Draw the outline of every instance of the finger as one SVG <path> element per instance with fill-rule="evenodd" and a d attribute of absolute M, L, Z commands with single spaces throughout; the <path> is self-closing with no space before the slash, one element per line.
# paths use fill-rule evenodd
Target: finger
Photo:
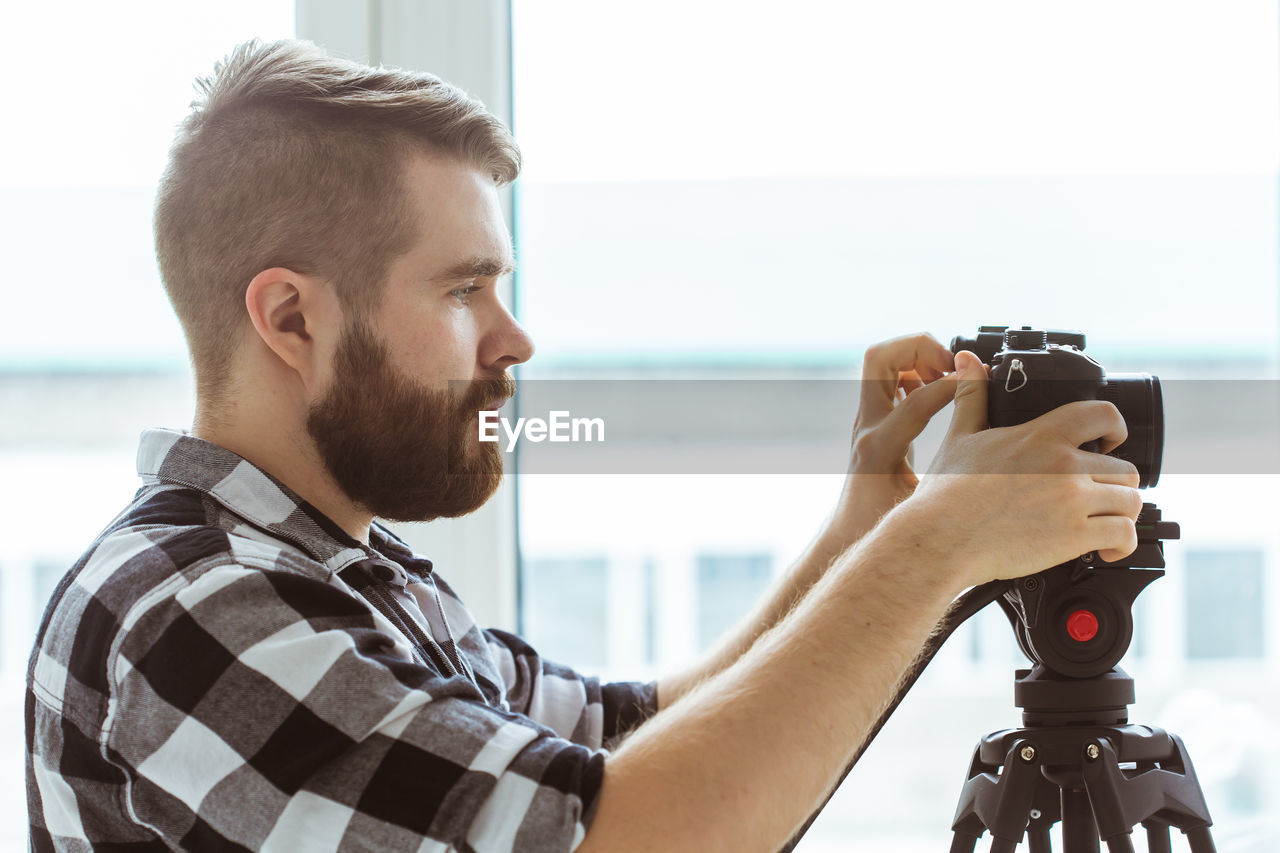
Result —
<path fill-rule="evenodd" d="M 876 429 L 879 447 L 885 458 L 900 459 L 908 452 L 911 443 L 917 438 L 933 417 L 953 399 L 958 385 L 956 381 L 941 381 L 926 385 L 911 393 L 892 411 Z"/>
<path fill-rule="evenodd" d="M 954 359 L 950 351 L 930 335 L 923 333 L 888 340 L 874 345 L 867 350 L 864 356 L 861 377 L 860 411 L 864 417 L 877 421 L 893 410 L 895 395 L 901 371 L 916 371 L 921 378 L 931 381 L 953 369 Z"/>
<path fill-rule="evenodd" d="M 1095 482 L 1124 486 L 1136 489 L 1140 482 L 1140 474 L 1136 466 L 1129 461 L 1099 453 L 1076 450 L 1077 468 L 1079 472 L 1089 474 Z"/>
<path fill-rule="evenodd" d="M 1096 552 L 1100 561 L 1107 563 L 1114 563 L 1126 557 L 1136 549 L 1136 543 L 1132 550 L 1116 549 L 1101 549 Z"/>
<path fill-rule="evenodd" d="M 1143 501 L 1141 493 L 1135 488 L 1122 485 L 1095 483 L 1090 492 L 1090 518 L 1106 516 L 1117 516 L 1135 520 L 1142 509 Z"/>
<path fill-rule="evenodd" d="M 958 384 L 954 393 L 955 408 L 953 413 L 948 435 L 962 435 L 975 433 L 987 427 L 988 421 L 987 401 L 988 389 L 988 381 L 986 369 L 980 359 L 973 352 L 963 351 L 955 356 L 956 371 L 950 378 Z"/>
<path fill-rule="evenodd" d="M 1086 400 L 1069 403 L 1052 410 L 1030 423 L 1042 422 L 1036 427 L 1050 430 L 1063 437 L 1073 446 L 1077 447 L 1091 441 L 1099 440 L 1103 454 L 1120 445 L 1127 437 L 1127 427 L 1118 409 L 1108 401 Z"/>
<path fill-rule="evenodd" d="M 1132 518 L 1113 515 L 1089 518 L 1088 523 L 1088 530 L 1090 537 L 1096 544 L 1094 549 L 1102 560 L 1109 562 L 1115 562 L 1133 553 L 1137 549 L 1138 541 L 1135 523 Z"/>
<path fill-rule="evenodd" d="M 899 399 L 925 385 L 916 371 L 902 371 L 899 375 L 898 385 Z"/>
<path fill-rule="evenodd" d="M 923 381 L 927 383 L 935 381 L 941 378 L 954 370 L 953 356 L 948 362 L 948 368 L 945 370 L 939 369 L 929 364 L 922 364 L 917 366 L 916 371 Z"/>
<path fill-rule="evenodd" d="M 1127 422 L 1124 422 L 1124 435 L 1117 440 L 1109 439 L 1099 439 L 1099 449 L 1097 452 L 1104 455 L 1109 454 L 1122 444 L 1127 438 Z M 1123 415 L 1120 420 L 1123 422 Z"/>

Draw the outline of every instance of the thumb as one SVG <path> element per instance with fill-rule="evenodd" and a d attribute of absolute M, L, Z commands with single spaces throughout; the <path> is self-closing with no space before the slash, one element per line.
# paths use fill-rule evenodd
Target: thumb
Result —
<path fill-rule="evenodd" d="M 954 409 L 949 434 L 971 434 L 987 428 L 988 422 L 988 376 L 984 365 L 976 355 L 968 351 L 963 351 L 955 356 L 956 370 L 956 378 L 959 383 L 955 394 Z"/>

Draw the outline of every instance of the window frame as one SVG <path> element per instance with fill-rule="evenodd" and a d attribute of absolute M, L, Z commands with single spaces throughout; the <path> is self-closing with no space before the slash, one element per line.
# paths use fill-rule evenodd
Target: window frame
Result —
<path fill-rule="evenodd" d="M 313 41 L 330 53 L 364 63 L 428 71 L 466 90 L 509 126 L 512 121 L 510 0 L 469 0 L 464 4 L 445 0 L 296 0 L 296 37 Z M 393 529 L 417 552 L 431 559 L 482 625 L 514 629 L 518 622 L 518 579 L 515 476 L 507 476 L 497 493 L 481 509 L 466 517 L 421 524 L 398 524 Z M 513 223 L 512 189 L 500 188 L 500 202 L 509 230 Z M 514 305 L 514 283 L 504 282 L 502 295 L 507 305 Z"/>

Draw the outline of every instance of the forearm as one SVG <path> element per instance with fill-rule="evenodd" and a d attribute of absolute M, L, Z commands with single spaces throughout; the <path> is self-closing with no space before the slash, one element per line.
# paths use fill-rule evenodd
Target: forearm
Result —
<path fill-rule="evenodd" d="M 730 666 L 693 689 L 683 700 L 642 727 L 608 762 L 599 809 L 582 850 L 693 849 L 697 850 L 776 850 L 822 800 L 872 726 L 919 649 L 960 588 L 947 564 L 956 558 L 928 544 L 905 517 L 901 523 L 886 525 L 842 556 L 805 599 Z"/>
<path fill-rule="evenodd" d="M 954 397 L 956 383 L 936 381 L 955 366 L 952 354 L 928 334 L 918 334 L 887 340 L 868 349 L 864 360 L 860 402 L 851 445 L 849 474 L 834 512 L 819 535 L 784 578 L 738 627 L 692 666 L 682 672 L 663 678 L 658 687 L 659 708 L 669 707 L 692 688 L 736 662 L 766 632 L 775 626 L 810 590 L 836 558 L 875 527 L 881 517 L 912 493 L 918 480 L 911 467 L 911 443 L 933 416 Z"/>

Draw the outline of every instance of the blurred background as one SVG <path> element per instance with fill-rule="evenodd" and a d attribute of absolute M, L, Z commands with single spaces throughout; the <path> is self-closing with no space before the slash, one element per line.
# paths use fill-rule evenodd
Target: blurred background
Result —
<path fill-rule="evenodd" d="M 246 38 L 306 37 L 351 58 L 432 71 L 467 88 L 512 124 L 527 164 L 508 201 L 520 266 L 511 298 L 539 348 L 521 379 L 856 379 L 864 348 L 884 338 L 925 329 L 944 341 L 989 323 L 1085 329 L 1091 354 L 1110 369 L 1160 374 L 1180 410 L 1214 422 L 1195 383 L 1247 379 L 1272 388 L 1280 366 L 1278 175 L 1280 144 L 1280 4 L 1266 0 L 1031 3 L 1009 0 L 866 2 L 495 0 L 224 0 L 220 3 L 62 0 L 0 7 L 6 119 L 0 153 L 0 791 L 0 852 L 26 849 L 21 707 L 27 656 L 47 598 L 61 575 L 134 492 L 136 434 L 149 425 L 188 427 L 194 396 L 181 333 L 161 290 L 152 253 L 150 205 L 171 137 L 193 94 L 192 80 Z M 489 624 L 522 630 L 545 655 L 613 679 L 651 679 L 692 659 L 739 619 L 817 530 L 841 487 L 838 475 L 514 474 L 493 503 L 467 520 L 402 528 Z M 1170 468 L 1150 496 L 1182 527 L 1182 540 L 1167 544 L 1168 574 L 1139 598 L 1136 638 L 1124 666 L 1138 681 L 1132 719 L 1180 733 L 1196 762 L 1223 851 L 1279 850 L 1280 746 L 1269 734 L 1280 725 L 1280 539 L 1275 465 Z M 950 642 L 810 832 L 800 850 L 937 850 L 945 841 L 972 749 L 982 734 L 1019 723 L 1010 683 L 1022 659 L 1002 615 L 990 611 L 966 625 Z M 1274 433 L 1251 441 L 1274 463 Z"/>

